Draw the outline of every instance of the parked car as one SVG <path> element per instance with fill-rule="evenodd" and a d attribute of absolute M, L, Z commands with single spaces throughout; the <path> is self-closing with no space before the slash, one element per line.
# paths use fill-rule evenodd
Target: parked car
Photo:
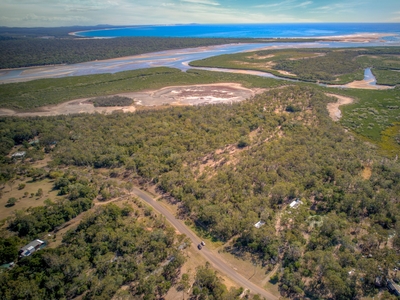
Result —
<path fill-rule="evenodd" d="M 200 251 L 202 249 L 202 245 L 201 244 L 197 244 L 199 245 L 197 246 Z"/>
<path fill-rule="evenodd" d="M 205 246 L 205 242 L 203 241 L 201 241 L 201 245 L 204 246 Z"/>

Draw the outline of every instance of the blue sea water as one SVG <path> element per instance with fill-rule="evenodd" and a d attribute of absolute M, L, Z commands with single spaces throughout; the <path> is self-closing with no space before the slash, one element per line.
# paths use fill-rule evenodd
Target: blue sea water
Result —
<path fill-rule="evenodd" d="M 77 36 L 86 37 L 111 38 L 116 37 L 136 37 L 140 36 L 151 37 L 194 37 L 235 38 L 310 38 L 324 36 L 331 36 L 346 35 L 364 33 L 393 33 L 398 36 L 392 37 L 388 37 L 388 41 L 399 41 L 400 33 L 400 23 L 292 23 L 288 24 L 220 24 L 158 25 L 131 26 L 81 32 L 76 33 Z"/>

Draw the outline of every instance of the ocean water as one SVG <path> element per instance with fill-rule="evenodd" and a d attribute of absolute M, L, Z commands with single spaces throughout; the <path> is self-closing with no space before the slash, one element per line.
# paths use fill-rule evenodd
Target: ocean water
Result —
<path fill-rule="evenodd" d="M 81 32 L 76 33 L 77 36 L 86 37 L 112 38 L 115 37 L 136 37 L 140 36 L 151 37 L 194 37 L 235 38 L 309 38 L 325 36 L 331 36 L 346 35 L 364 33 L 393 33 L 398 36 L 387 37 L 388 41 L 398 42 L 400 39 L 400 23 L 299 23 L 291 23 L 289 24 L 194 24 L 184 25 L 180 24 L 174 25 L 155 25 L 129 26 L 118 28 L 112 28 Z"/>

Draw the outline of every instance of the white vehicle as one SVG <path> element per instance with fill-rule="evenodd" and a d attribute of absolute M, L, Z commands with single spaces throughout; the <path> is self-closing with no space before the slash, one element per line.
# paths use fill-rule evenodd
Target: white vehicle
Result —
<path fill-rule="evenodd" d="M 205 246 L 205 242 L 203 241 L 201 241 L 201 245 L 204 246 Z"/>

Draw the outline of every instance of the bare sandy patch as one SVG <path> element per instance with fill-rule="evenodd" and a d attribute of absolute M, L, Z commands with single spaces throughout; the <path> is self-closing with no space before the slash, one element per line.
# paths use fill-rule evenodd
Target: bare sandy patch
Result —
<path fill-rule="evenodd" d="M 174 86 L 166 87 L 156 90 L 116 94 L 116 95 L 130 98 L 134 100 L 134 105 L 122 107 L 118 106 L 108 107 L 95 107 L 91 102 L 92 98 L 83 98 L 70 101 L 57 105 L 41 107 L 39 111 L 31 112 L 19 112 L 9 109 L 0 109 L 0 116 L 17 116 L 21 117 L 44 116 L 50 116 L 74 114 L 87 113 L 91 114 L 96 113 L 109 114 L 115 112 L 135 112 L 137 106 L 146 106 L 157 107 L 165 105 L 198 105 L 224 103 L 230 104 L 248 99 L 264 91 L 264 89 L 248 89 L 237 83 L 220 83 L 216 84 L 204 84 L 185 86 Z"/>
<path fill-rule="evenodd" d="M 391 36 L 396 36 L 396 34 L 390 33 L 362 33 L 360 34 L 345 35 L 339 36 L 332 36 L 320 37 L 320 39 L 337 41 L 348 42 L 366 43 L 378 40 L 384 37 Z"/>
<path fill-rule="evenodd" d="M 256 59 L 260 60 L 265 59 L 272 58 L 276 55 L 272 54 L 271 54 L 264 56 L 262 56 L 255 54 L 251 56 L 248 56 L 248 58 L 252 59 Z"/>
<path fill-rule="evenodd" d="M 149 97 L 145 97 L 139 101 L 141 105 L 160 105 L 164 104 L 177 105 L 191 105 L 206 104 L 227 103 L 231 103 L 245 100 L 255 95 L 255 91 L 245 88 L 241 84 L 233 83 L 221 83 L 219 84 L 209 84 L 185 86 L 177 86 L 167 87 L 147 93 Z"/>
<path fill-rule="evenodd" d="M 339 108 L 342 105 L 350 104 L 353 103 L 354 99 L 352 98 L 339 95 L 326 93 L 327 96 L 334 97 L 338 99 L 338 101 L 334 103 L 329 103 L 328 102 L 327 107 L 329 114 L 333 121 L 338 121 L 341 117 L 341 112 Z"/>
<path fill-rule="evenodd" d="M 276 71 L 283 75 L 291 76 L 296 77 L 297 75 L 293 73 L 288 72 L 283 70 L 278 70 Z"/>
<path fill-rule="evenodd" d="M 319 57 L 326 56 L 326 53 L 312 53 L 312 54 L 308 56 L 296 57 L 291 58 L 288 60 L 294 61 L 308 59 Z M 306 55 L 305 53 L 304 55 Z"/>
<path fill-rule="evenodd" d="M 274 65 L 275 67 L 276 63 L 272 61 L 264 62 L 254 62 L 254 63 L 239 61 L 234 61 L 232 62 L 238 65 L 246 67 L 258 68 L 262 68 L 271 69 Z"/>
<path fill-rule="evenodd" d="M 363 168 L 361 175 L 363 179 L 368 180 L 371 178 L 372 174 L 372 168 L 369 166 L 364 166 L 364 170 Z"/>
<path fill-rule="evenodd" d="M 343 86 L 349 88 L 362 89 L 379 90 L 383 90 L 392 89 L 394 88 L 390 86 L 378 85 L 372 85 L 373 80 L 363 80 L 359 81 L 354 81 Z"/>

